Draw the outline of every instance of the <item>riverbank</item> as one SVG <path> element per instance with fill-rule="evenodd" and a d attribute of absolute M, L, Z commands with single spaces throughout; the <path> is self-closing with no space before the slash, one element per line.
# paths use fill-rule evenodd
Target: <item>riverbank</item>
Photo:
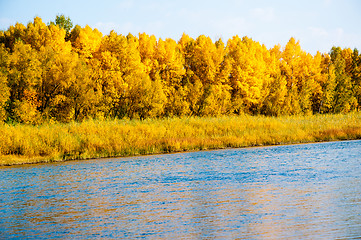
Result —
<path fill-rule="evenodd" d="M 44 124 L 39 126 L 23 125 L 0 125 L 0 166 L 32 163 L 49 162 L 106 157 L 117 157 L 212 149 L 232 148 L 327 141 L 361 139 L 361 113 L 348 113 L 350 114 L 271 117 L 257 116 L 236 116 L 179 118 L 138 120 L 88 120 L 80 123 L 76 122 L 65 124 Z"/>

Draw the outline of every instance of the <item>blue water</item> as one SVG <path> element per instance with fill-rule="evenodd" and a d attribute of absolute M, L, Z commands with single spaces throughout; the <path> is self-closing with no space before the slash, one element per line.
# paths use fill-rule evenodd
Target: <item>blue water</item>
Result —
<path fill-rule="evenodd" d="M 0 239 L 132 239 L 136 238 L 153 239 L 361 239 L 361 141 L 343 141 L 338 142 L 269 147 L 221 150 L 126 158 L 103 159 L 84 161 L 74 161 L 63 163 L 5 167 L 0 168 Z"/>

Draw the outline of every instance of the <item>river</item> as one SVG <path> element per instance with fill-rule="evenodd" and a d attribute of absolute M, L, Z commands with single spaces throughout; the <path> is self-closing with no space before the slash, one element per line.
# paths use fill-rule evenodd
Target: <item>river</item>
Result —
<path fill-rule="evenodd" d="M 0 239 L 135 239 L 139 238 L 150 239 L 361 239 L 361 141 L 340 141 L 338 142 L 206 151 L 123 158 L 115 158 L 47 164 L 0 167 Z"/>

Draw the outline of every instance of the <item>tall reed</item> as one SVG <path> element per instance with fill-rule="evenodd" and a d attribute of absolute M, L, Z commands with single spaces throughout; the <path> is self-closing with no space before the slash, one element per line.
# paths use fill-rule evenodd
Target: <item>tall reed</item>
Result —
<path fill-rule="evenodd" d="M 197 150 L 272 145 L 338 140 L 361 139 L 361 113 L 351 113 L 349 114 L 276 117 L 252 116 L 245 115 L 239 116 L 172 118 L 165 119 L 129 120 L 88 120 L 80 123 L 76 122 L 65 124 L 44 124 L 39 126 L 23 125 L 0 125 L 0 165 L 8 165 L 28 163 L 61 161 L 73 159 L 81 159 L 118 156 L 127 156 Z"/>

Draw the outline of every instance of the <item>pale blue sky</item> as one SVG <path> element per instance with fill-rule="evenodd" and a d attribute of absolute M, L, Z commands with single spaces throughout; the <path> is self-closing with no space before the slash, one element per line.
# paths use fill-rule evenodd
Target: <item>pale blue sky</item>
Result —
<path fill-rule="evenodd" d="M 205 1 L 195 0 L 104 0 L 60 0 L 56 1 L 24 0 L 0 0 L 0 29 L 4 30 L 18 22 L 26 24 L 36 16 L 41 17 L 45 23 L 54 21 L 57 14 L 63 14 L 70 17 L 74 23 L 83 26 L 87 24 L 93 28 L 97 28 L 105 34 L 114 29 L 117 33 L 126 35 L 130 32 L 135 35 L 144 32 L 164 39 L 169 37 L 178 40 L 184 32 L 194 38 L 202 34 L 206 35 L 215 40 L 221 37 L 225 42 L 234 35 L 247 36 L 265 45 L 269 48 L 279 43 L 283 48 L 291 36 L 299 40 L 303 49 L 313 54 L 318 50 L 322 52 L 328 52 L 334 45 L 344 47 L 357 48 L 361 51 L 361 0 L 300 0 L 296 1 L 288 0 L 209 0 Z"/>

